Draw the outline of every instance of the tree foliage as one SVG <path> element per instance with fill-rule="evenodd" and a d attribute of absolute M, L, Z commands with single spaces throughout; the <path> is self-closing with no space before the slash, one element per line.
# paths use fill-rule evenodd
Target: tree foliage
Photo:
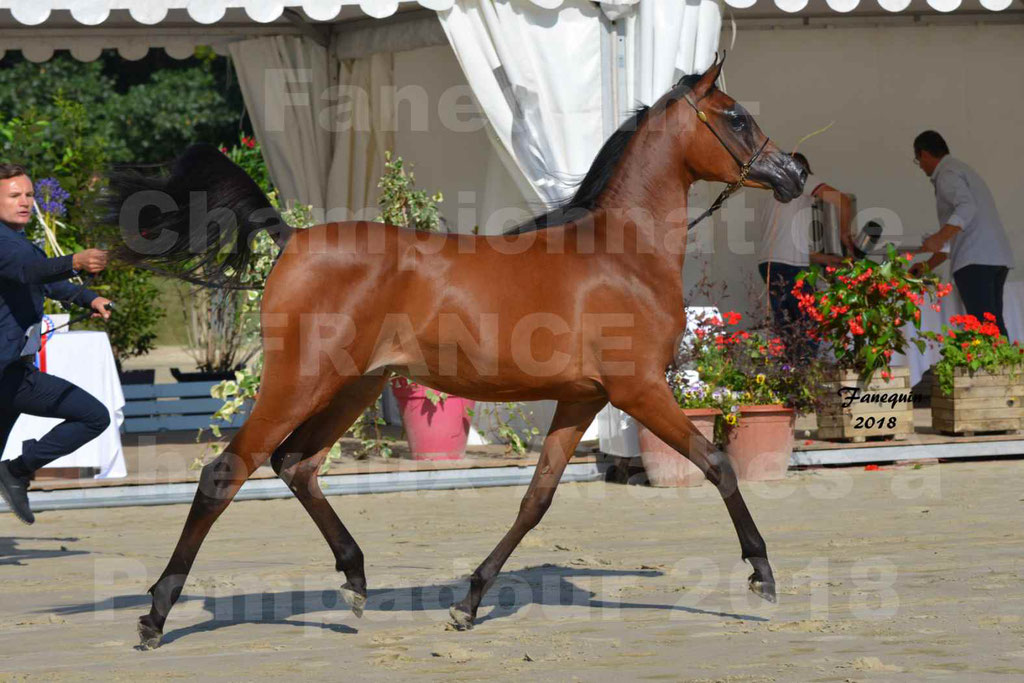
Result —
<path fill-rule="evenodd" d="M 89 137 L 103 142 L 107 160 L 117 163 L 162 163 L 173 158 L 191 142 L 231 140 L 237 137 L 242 109 L 240 93 L 228 60 L 211 56 L 178 61 L 154 51 L 140 62 L 127 62 L 112 51 L 106 51 L 96 62 L 78 62 L 68 55 L 59 55 L 46 62 L 37 64 L 12 55 L 0 60 L 0 116 L 8 120 L 16 118 L 32 122 L 53 120 L 60 112 L 59 99 L 76 103 L 83 108 Z"/>

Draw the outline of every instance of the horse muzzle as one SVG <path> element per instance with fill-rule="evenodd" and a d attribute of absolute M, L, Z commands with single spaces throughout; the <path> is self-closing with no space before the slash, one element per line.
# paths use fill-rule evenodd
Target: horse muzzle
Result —
<path fill-rule="evenodd" d="M 808 176 L 806 170 L 789 156 L 776 148 L 761 158 L 751 169 L 750 179 L 767 189 L 771 189 L 775 198 L 779 201 L 785 203 L 790 201 L 801 195 Z"/>

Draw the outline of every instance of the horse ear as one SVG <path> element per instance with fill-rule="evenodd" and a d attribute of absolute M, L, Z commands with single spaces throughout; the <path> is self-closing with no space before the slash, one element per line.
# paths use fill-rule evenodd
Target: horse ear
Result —
<path fill-rule="evenodd" d="M 704 73 L 694 88 L 694 93 L 698 98 L 702 97 L 711 91 L 718 79 L 725 62 L 724 55 L 720 61 L 716 52 L 715 61 Z"/>

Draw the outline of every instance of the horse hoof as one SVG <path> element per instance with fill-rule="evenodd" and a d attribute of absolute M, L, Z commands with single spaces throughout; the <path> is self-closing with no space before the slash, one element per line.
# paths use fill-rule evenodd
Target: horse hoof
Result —
<path fill-rule="evenodd" d="M 461 631 L 471 630 L 474 625 L 473 616 L 456 605 L 452 605 L 449 610 L 452 624 L 456 630 Z"/>
<path fill-rule="evenodd" d="M 161 645 L 162 631 L 150 624 L 146 623 L 147 616 L 141 617 L 137 626 L 140 639 L 139 650 L 147 651 L 156 649 Z"/>
<path fill-rule="evenodd" d="M 339 590 L 340 597 L 350 608 L 357 618 L 361 618 L 367 601 L 366 595 L 357 592 L 346 582 Z"/>
<path fill-rule="evenodd" d="M 777 603 L 775 585 L 773 582 L 766 582 L 752 579 L 749 582 L 749 587 L 752 592 L 770 603 Z"/>
<path fill-rule="evenodd" d="M 748 579 L 749 587 L 752 592 L 762 598 L 771 603 L 777 603 L 776 590 L 774 578 L 770 565 L 766 558 L 752 557 L 748 559 L 754 570 Z"/>

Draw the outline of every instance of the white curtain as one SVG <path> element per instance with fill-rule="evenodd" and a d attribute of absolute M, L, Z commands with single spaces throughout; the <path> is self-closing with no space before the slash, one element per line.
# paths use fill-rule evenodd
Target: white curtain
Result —
<path fill-rule="evenodd" d="M 643 0 L 622 17 L 625 24 L 627 69 L 631 77 L 628 82 L 628 99 L 636 104 L 651 105 L 683 75 L 703 72 L 713 63 L 718 46 L 721 27 L 721 9 L 717 0 L 691 0 L 667 2 Z"/>
<path fill-rule="evenodd" d="M 528 0 L 457 0 L 450 9 L 438 12 L 442 25 L 475 96 L 488 119 L 499 154 L 510 162 L 527 194 L 549 204 L 566 197 L 586 171 L 605 138 L 606 89 L 619 76 L 613 65 L 621 59 L 625 65 L 625 92 L 620 94 L 614 118 L 616 125 L 627 111 L 639 104 L 651 104 L 674 84 L 680 75 L 703 70 L 713 62 L 721 26 L 721 12 L 717 0 L 658 1 L 654 0 L 618 0 L 597 4 L 580 0 L 567 0 L 557 9 L 546 9 Z M 624 37 L 624 55 L 610 53 L 607 40 L 616 33 Z"/>
<path fill-rule="evenodd" d="M 438 12 L 441 23 L 475 97 L 490 124 L 500 154 L 512 159 L 513 173 L 528 190 L 525 195 L 550 204 L 564 197 L 587 169 L 603 139 L 602 48 L 601 10 L 591 2 L 570 0 L 554 10 L 541 8 L 528 0 L 457 0 L 449 10 Z"/>
<path fill-rule="evenodd" d="M 332 165 L 326 180 L 326 205 L 328 209 L 327 220 L 374 219 L 379 215 L 377 207 L 377 182 L 383 171 L 384 153 L 395 150 L 396 111 L 394 99 L 394 62 L 392 53 L 376 53 L 362 58 L 341 60 L 337 88 L 341 100 L 352 103 L 353 113 L 341 112 L 334 123 Z"/>
<path fill-rule="evenodd" d="M 322 95 L 332 83 L 333 69 L 329 69 L 328 50 L 306 38 L 289 36 L 273 36 L 232 43 L 229 47 L 244 99 L 273 181 L 283 198 L 323 208 L 326 200 L 325 185 L 331 165 L 331 131 L 318 124 L 318 118 L 325 105 Z"/>
<path fill-rule="evenodd" d="M 328 49 L 304 37 L 274 36 L 231 43 L 230 49 L 247 108 L 273 180 L 283 200 L 312 205 L 317 221 L 376 217 L 376 183 L 383 170 L 384 151 L 394 148 L 395 118 L 392 53 L 375 53 L 357 58 L 335 59 L 337 45 Z"/>

